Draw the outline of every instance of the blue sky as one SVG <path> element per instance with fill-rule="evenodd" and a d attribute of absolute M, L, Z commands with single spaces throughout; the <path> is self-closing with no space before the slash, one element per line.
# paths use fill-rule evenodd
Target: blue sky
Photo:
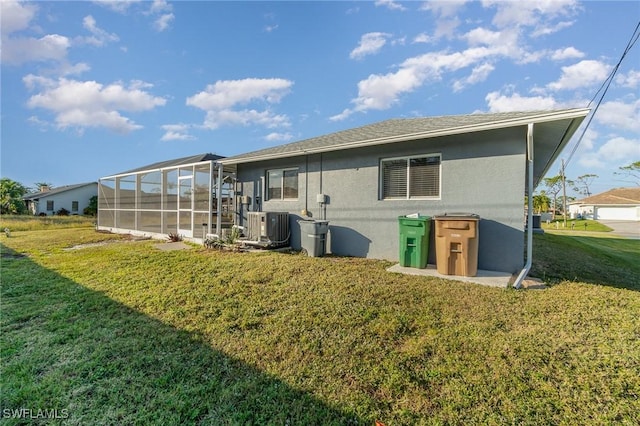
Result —
<path fill-rule="evenodd" d="M 287 2 L 128 1 L 62 2 L 20 2 L 2 0 L 1 104 L 1 174 L 29 186 L 46 181 L 56 186 L 85 182 L 158 161 L 207 152 L 228 156 L 393 118 L 576 107 L 586 106 L 618 61 L 640 19 L 640 2 L 548 0 L 510 2 L 484 1 L 406 2 L 383 1 Z M 624 60 L 597 114 L 566 169 L 570 179 L 590 172 L 599 176 L 592 185 L 591 193 L 634 184 L 612 173 L 640 158 L 640 46 L 635 46 Z M 577 137 L 560 157 L 568 159 Z M 549 173 L 558 174 L 559 163 Z"/>

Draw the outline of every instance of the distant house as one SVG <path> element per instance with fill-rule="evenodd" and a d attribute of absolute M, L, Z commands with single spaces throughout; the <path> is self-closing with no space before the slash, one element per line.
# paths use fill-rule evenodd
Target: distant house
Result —
<path fill-rule="evenodd" d="M 78 184 L 62 186 L 51 189 L 44 187 L 39 192 L 26 195 L 23 198 L 27 206 L 28 211 L 34 215 L 53 215 L 63 208 L 73 215 L 79 215 L 83 214 L 83 210 L 88 207 L 91 197 L 97 196 L 97 188 L 98 186 L 96 182 Z"/>
<path fill-rule="evenodd" d="M 301 237 L 296 220 L 308 216 L 329 220 L 330 248 L 333 253 L 341 255 L 397 260 L 399 251 L 398 216 L 415 213 L 431 216 L 445 213 L 464 212 L 480 215 L 478 268 L 513 273 L 524 268 L 524 199 L 540 181 L 588 113 L 587 108 L 551 111 L 521 112 L 395 119 L 218 160 L 225 168 L 235 172 L 237 180 L 235 195 L 247 209 L 236 209 L 235 224 L 247 224 L 247 211 L 288 212 L 290 217 L 291 245 L 300 249 Z M 428 257 L 434 262 L 433 244 Z"/>
<path fill-rule="evenodd" d="M 569 204 L 569 210 L 571 217 L 575 217 L 580 216 L 588 219 L 601 220 L 611 220 L 640 221 L 640 186 L 633 188 L 623 188 L 613 189 Z"/>

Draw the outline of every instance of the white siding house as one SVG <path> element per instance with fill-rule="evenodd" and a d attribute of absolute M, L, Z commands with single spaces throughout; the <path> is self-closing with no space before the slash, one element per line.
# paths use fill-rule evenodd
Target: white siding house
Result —
<path fill-rule="evenodd" d="M 29 212 L 34 215 L 52 215 L 64 208 L 72 215 L 82 215 L 85 208 L 88 207 L 91 197 L 97 196 L 97 188 L 98 186 L 96 182 L 91 182 L 80 184 L 63 186 L 26 195 L 23 198 L 27 205 Z"/>
<path fill-rule="evenodd" d="M 572 217 L 580 216 L 587 219 L 604 220 L 640 221 L 640 187 L 635 188 L 621 188 L 615 189 L 580 200 L 574 202 L 569 205 L 569 211 Z"/>

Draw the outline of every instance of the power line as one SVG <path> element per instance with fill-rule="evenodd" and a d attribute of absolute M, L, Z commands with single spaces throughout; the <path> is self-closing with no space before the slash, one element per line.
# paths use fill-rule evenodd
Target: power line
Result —
<path fill-rule="evenodd" d="M 601 91 L 602 93 L 587 122 L 578 140 L 572 150 L 563 168 L 568 165 L 580 144 L 595 115 L 601 104 L 622 62 L 628 53 L 638 40 L 640 37 L 640 21 L 639 21 L 635 28 L 619 60 L 609 75 L 604 81 L 587 106 L 588 107 L 591 105 Z"/>

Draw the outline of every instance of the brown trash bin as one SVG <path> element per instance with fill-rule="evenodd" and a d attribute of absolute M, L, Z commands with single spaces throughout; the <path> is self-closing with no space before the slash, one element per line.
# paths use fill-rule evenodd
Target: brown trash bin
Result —
<path fill-rule="evenodd" d="M 476 276 L 478 259 L 479 216 L 474 214 L 447 214 L 434 217 L 435 223 L 436 264 L 438 273 L 445 275 L 472 276 Z"/>

